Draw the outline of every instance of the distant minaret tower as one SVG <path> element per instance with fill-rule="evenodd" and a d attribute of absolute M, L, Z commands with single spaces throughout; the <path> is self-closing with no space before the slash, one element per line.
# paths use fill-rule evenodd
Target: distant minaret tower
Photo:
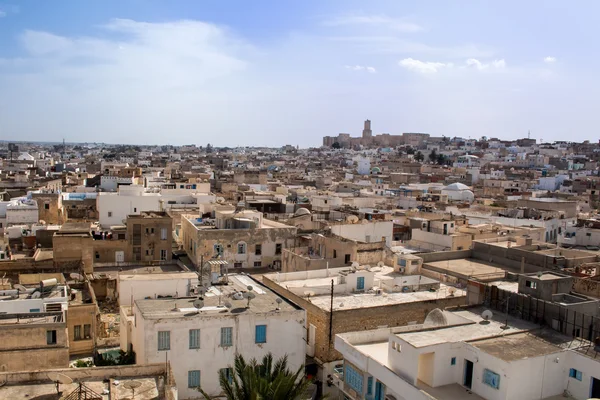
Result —
<path fill-rule="evenodd" d="M 363 138 L 370 138 L 372 137 L 371 122 L 371 121 L 367 119 L 364 123 L 364 127 L 362 135 Z"/>

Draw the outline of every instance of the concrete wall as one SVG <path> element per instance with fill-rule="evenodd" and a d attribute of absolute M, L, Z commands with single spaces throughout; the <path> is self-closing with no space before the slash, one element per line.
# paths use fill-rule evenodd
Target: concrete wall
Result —
<path fill-rule="evenodd" d="M 386 245 L 391 246 L 393 235 L 393 221 L 373 221 L 369 223 L 357 224 L 351 224 L 335 225 L 331 226 L 331 232 L 337 235 L 353 240 L 364 242 L 378 242 L 385 238 Z"/>
<path fill-rule="evenodd" d="M 48 372 L 55 372 L 69 376 L 76 381 L 90 379 L 103 379 L 132 377 L 165 375 L 168 367 L 163 361 L 161 363 L 142 365 L 113 366 L 105 367 L 81 368 L 61 368 L 57 369 L 56 367 L 44 368 L 40 370 L 33 370 L 26 372 L 16 371 L 0 372 L 0 381 L 5 381 L 9 384 L 23 384 L 35 382 L 40 382 L 49 383 Z"/>
<path fill-rule="evenodd" d="M 131 280 L 131 276 L 120 274 L 117 281 L 117 285 L 119 305 L 124 306 L 130 306 L 133 301 L 146 298 L 146 297 L 157 298 L 157 296 L 171 296 L 176 297 L 176 293 L 180 297 L 190 295 L 191 286 L 198 286 L 198 274 L 189 272 L 191 273 L 167 274 L 157 274 L 137 275 Z"/>

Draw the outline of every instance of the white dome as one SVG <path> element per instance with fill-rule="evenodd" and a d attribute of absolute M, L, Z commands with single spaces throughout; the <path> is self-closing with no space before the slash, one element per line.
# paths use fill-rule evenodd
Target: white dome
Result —
<path fill-rule="evenodd" d="M 469 187 L 461 183 L 456 182 L 445 187 L 444 190 L 456 191 L 469 190 L 470 190 Z"/>
<path fill-rule="evenodd" d="M 295 213 L 293 214 L 296 216 L 308 215 L 312 213 L 307 209 L 303 207 L 298 209 L 297 209 Z"/>

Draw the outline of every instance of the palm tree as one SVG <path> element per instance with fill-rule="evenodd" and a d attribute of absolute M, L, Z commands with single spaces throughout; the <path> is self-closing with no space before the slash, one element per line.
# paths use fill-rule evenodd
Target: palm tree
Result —
<path fill-rule="evenodd" d="M 263 358 L 260 364 L 253 358 L 248 364 L 242 355 L 235 355 L 234 372 L 229 376 L 225 370 L 219 371 L 219 382 L 225 397 L 229 400 L 294 400 L 300 398 L 306 391 L 311 382 L 303 376 L 303 365 L 295 372 L 289 370 L 287 364 L 288 360 L 286 355 L 274 362 L 272 354 L 268 353 Z M 201 387 L 197 388 L 207 400 L 212 399 Z"/>

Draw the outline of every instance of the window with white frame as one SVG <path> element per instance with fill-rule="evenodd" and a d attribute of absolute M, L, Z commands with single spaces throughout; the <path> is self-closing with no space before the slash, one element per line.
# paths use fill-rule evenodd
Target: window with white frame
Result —
<path fill-rule="evenodd" d="M 237 246 L 237 253 L 240 254 L 246 254 L 246 243 L 242 242 L 239 242 Z"/>
<path fill-rule="evenodd" d="M 161 240 L 167 240 L 167 228 L 161 228 Z"/>

